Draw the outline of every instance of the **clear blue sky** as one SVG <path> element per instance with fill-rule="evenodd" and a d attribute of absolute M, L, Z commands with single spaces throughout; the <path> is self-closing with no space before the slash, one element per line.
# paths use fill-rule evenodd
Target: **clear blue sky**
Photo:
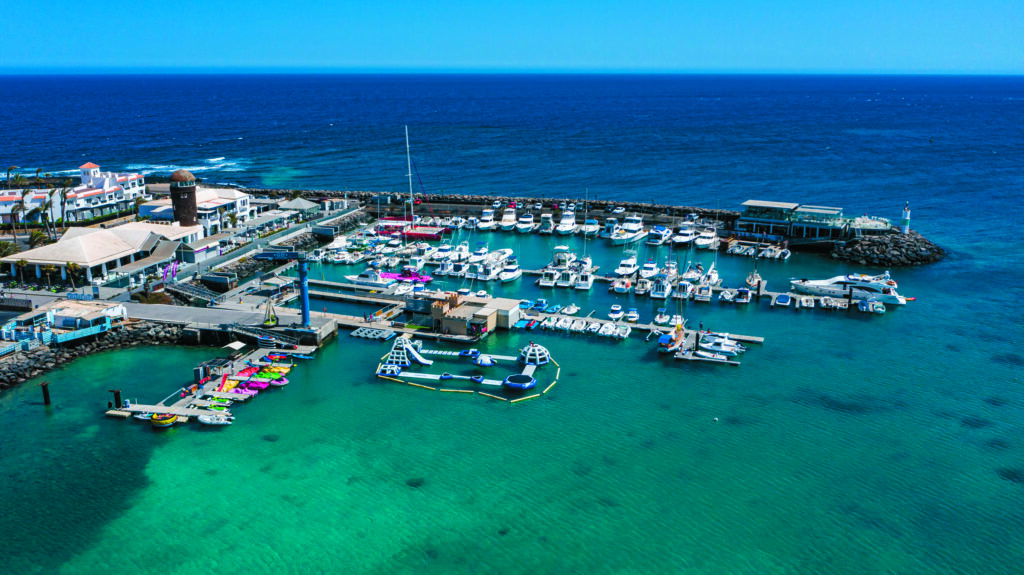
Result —
<path fill-rule="evenodd" d="M 759 0 L 591 1 L 309 0 L 102 0 L 95 2 L 59 0 L 24 0 L 8 2 L 0 16 L 0 70 L 22 72 L 73 71 L 152 68 L 191 71 L 202 69 L 335 69 L 341 71 L 523 71 L 981 73 L 1024 74 L 1024 0 Z"/>

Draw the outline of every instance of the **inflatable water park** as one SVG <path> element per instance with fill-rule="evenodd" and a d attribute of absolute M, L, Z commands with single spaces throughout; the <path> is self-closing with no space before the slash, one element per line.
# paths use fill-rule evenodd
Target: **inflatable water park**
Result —
<path fill-rule="evenodd" d="M 380 378 L 428 390 L 457 393 L 478 394 L 493 399 L 514 403 L 539 397 L 549 392 L 557 382 L 560 374 L 560 367 L 545 347 L 533 342 L 522 348 L 516 356 L 484 353 L 475 348 L 456 351 L 425 349 L 422 342 L 407 334 L 395 339 L 391 351 L 381 358 L 381 363 L 377 365 L 376 375 Z M 420 369 L 434 366 L 435 362 L 449 362 L 460 363 L 476 372 L 495 370 L 513 370 L 500 379 L 477 373 L 472 375 L 458 374 L 446 371 L 440 373 L 420 371 Z M 537 370 L 551 363 L 555 369 L 554 377 L 542 391 L 529 395 L 523 395 L 539 388 Z M 428 381 L 437 385 L 427 385 L 408 380 Z M 468 381 L 469 387 L 451 387 Z"/>

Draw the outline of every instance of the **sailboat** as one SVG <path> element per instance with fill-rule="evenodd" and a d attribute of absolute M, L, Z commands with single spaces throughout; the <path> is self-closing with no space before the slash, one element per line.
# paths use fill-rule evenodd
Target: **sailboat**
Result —
<path fill-rule="evenodd" d="M 450 231 L 448 228 L 443 226 L 425 226 L 415 225 L 416 217 L 414 211 L 415 203 L 413 189 L 411 155 L 409 141 L 408 126 L 405 126 L 405 137 L 407 156 L 407 163 L 409 187 L 409 198 L 408 202 L 409 214 L 408 220 L 409 224 L 402 232 L 403 237 L 407 240 L 431 240 L 438 241 L 442 239 L 444 234 Z M 420 183 L 422 189 L 422 180 Z"/>

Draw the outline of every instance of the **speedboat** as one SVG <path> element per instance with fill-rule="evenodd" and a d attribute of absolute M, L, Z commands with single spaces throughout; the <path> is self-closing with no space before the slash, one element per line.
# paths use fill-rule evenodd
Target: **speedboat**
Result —
<path fill-rule="evenodd" d="M 475 250 L 472 253 L 468 259 L 468 263 L 478 263 L 483 261 L 486 259 L 489 252 L 489 249 L 486 243 L 481 243 L 479 247 Z"/>
<path fill-rule="evenodd" d="M 637 323 L 639 319 L 639 314 L 637 308 L 630 308 L 625 315 L 626 321 L 632 323 Z"/>
<path fill-rule="evenodd" d="M 649 294 L 652 299 L 667 299 L 672 291 L 672 284 L 668 277 L 664 274 L 660 274 L 655 276 L 654 276 Z"/>
<path fill-rule="evenodd" d="M 522 277 L 522 271 L 515 260 L 508 260 L 498 276 L 501 282 L 511 282 Z"/>
<path fill-rule="evenodd" d="M 733 303 L 735 298 L 735 292 L 729 289 L 723 289 L 719 294 L 718 301 L 724 303 Z"/>
<path fill-rule="evenodd" d="M 713 249 L 717 247 L 718 239 L 716 232 L 713 228 L 706 228 L 700 232 L 696 239 L 693 240 L 694 246 L 700 249 Z"/>
<path fill-rule="evenodd" d="M 639 270 L 639 274 L 641 278 L 651 278 L 656 275 L 661 271 L 653 259 L 649 259 Z"/>
<path fill-rule="evenodd" d="M 670 321 L 670 325 L 678 327 L 682 326 L 685 322 L 684 318 L 680 314 L 676 314 L 672 316 Z"/>
<path fill-rule="evenodd" d="M 594 322 L 590 322 L 586 329 L 586 333 L 597 334 L 600 330 L 603 323 L 595 321 Z"/>
<path fill-rule="evenodd" d="M 569 330 L 573 323 L 573 319 L 569 317 L 562 317 L 557 321 L 556 326 L 555 324 L 556 329 L 565 330 Z"/>
<path fill-rule="evenodd" d="M 520 216 L 515 228 L 518 233 L 530 233 L 536 229 L 536 225 L 534 221 L 534 215 L 531 213 L 527 213 Z"/>
<path fill-rule="evenodd" d="M 640 296 L 646 295 L 650 291 L 652 283 L 650 279 L 646 278 L 640 278 L 637 282 L 635 286 L 634 291 L 635 295 Z"/>
<path fill-rule="evenodd" d="M 600 225 L 596 219 L 587 219 L 580 229 L 584 237 L 592 237 L 597 236 L 601 229 Z"/>
<path fill-rule="evenodd" d="M 784 294 L 778 294 L 775 299 L 772 303 L 772 306 L 777 305 L 781 306 L 786 307 L 790 305 L 792 299 L 789 294 L 782 293 Z"/>
<path fill-rule="evenodd" d="M 200 423 L 206 425 L 231 425 L 233 421 L 233 417 L 222 415 L 224 414 L 212 414 L 208 415 L 201 415 L 197 418 Z"/>
<path fill-rule="evenodd" d="M 571 210 L 568 209 L 563 212 L 562 216 L 556 228 L 556 232 L 561 235 L 570 235 L 575 233 L 578 229 L 575 217 L 575 213 Z"/>
<path fill-rule="evenodd" d="M 616 332 L 615 337 L 619 339 L 624 339 L 628 338 L 631 332 L 631 327 L 628 325 L 618 325 Z"/>
<path fill-rule="evenodd" d="M 681 280 L 677 282 L 672 291 L 672 297 L 678 299 L 689 300 L 694 294 L 695 290 L 695 286 L 688 282 Z"/>
<path fill-rule="evenodd" d="M 733 300 L 734 303 L 743 304 L 750 303 L 751 299 L 751 293 L 749 289 L 745 288 L 740 288 L 736 290 L 736 294 Z"/>
<path fill-rule="evenodd" d="M 664 325 L 668 324 L 671 318 L 667 313 L 666 308 L 658 308 L 657 313 L 654 319 L 654 323 L 658 325 Z"/>
<path fill-rule="evenodd" d="M 630 255 L 621 260 L 619 265 L 615 272 L 618 276 L 623 277 L 631 276 L 638 272 L 637 259 L 635 255 Z"/>
<path fill-rule="evenodd" d="M 617 222 L 617 218 L 606 218 L 605 221 L 604 228 L 598 233 L 599 237 L 604 238 L 609 238 L 613 237 L 620 228 Z"/>
<path fill-rule="evenodd" d="M 612 320 L 617 321 L 622 318 L 624 314 L 621 305 L 615 304 L 611 306 L 610 312 L 607 317 Z"/>
<path fill-rule="evenodd" d="M 574 315 L 579 312 L 580 308 L 575 304 L 571 303 L 562 310 L 562 315 Z"/>
<path fill-rule="evenodd" d="M 529 309 L 533 308 L 534 304 L 535 303 L 531 300 L 521 300 L 519 303 L 519 309 Z"/>
<path fill-rule="evenodd" d="M 672 231 L 664 226 L 656 225 L 648 232 L 646 244 L 651 245 L 660 246 L 670 239 L 672 235 Z"/>
<path fill-rule="evenodd" d="M 671 240 L 674 245 L 685 245 L 694 241 L 698 235 L 692 223 L 685 223 L 680 226 L 675 235 L 672 236 Z"/>
<path fill-rule="evenodd" d="M 557 320 L 554 316 L 550 316 L 546 318 L 541 322 L 541 329 L 553 329 L 557 322 Z"/>
<path fill-rule="evenodd" d="M 541 298 L 536 301 L 532 307 L 533 310 L 539 311 L 543 311 L 548 306 L 548 302 L 545 298 Z"/>
<path fill-rule="evenodd" d="M 592 271 L 588 268 L 581 271 L 575 283 L 574 288 L 578 290 L 590 290 L 594 281 L 594 277 Z"/>
<path fill-rule="evenodd" d="M 711 285 L 707 284 L 703 284 L 697 287 L 694 296 L 694 301 L 699 302 L 710 302 L 712 298 L 712 290 Z"/>
<path fill-rule="evenodd" d="M 504 231 L 512 231 L 517 226 L 516 211 L 514 208 L 505 208 L 500 224 L 500 228 Z"/>
<path fill-rule="evenodd" d="M 543 310 L 546 313 L 551 314 L 555 314 L 559 313 L 562 309 L 563 305 L 555 303 L 550 305 Z"/>
<path fill-rule="evenodd" d="M 815 307 L 814 297 L 808 296 L 800 296 L 798 300 L 798 308 L 804 308 L 811 309 Z"/>
<path fill-rule="evenodd" d="M 477 224 L 477 229 L 481 231 L 492 231 L 497 228 L 498 224 L 494 219 L 494 209 L 484 209 L 480 218 Z"/>
<path fill-rule="evenodd" d="M 587 328 L 587 322 L 582 319 L 577 319 L 573 321 L 570 331 L 579 333 L 584 332 Z"/>
<path fill-rule="evenodd" d="M 556 283 L 560 274 L 560 270 L 551 268 L 547 268 L 542 271 L 542 277 L 537 280 L 537 285 L 541 287 L 553 287 Z"/>
<path fill-rule="evenodd" d="M 629 293 L 632 288 L 632 283 L 630 279 L 625 277 L 621 278 L 618 278 L 613 281 L 611 286 L 611 290 L 617 293 Z"/>
<path fill-rule="evenodd" d="M 490 297 L 488 292 L 485 290 L 478 290 L 475 294 L 475 296 L 481 298 L 485 298 Z"/>
<path fill-rule="evenodd" d="M 380 273 L 372 269 L 368 269 L 357 275 L 346 275 L 345 278 L 351 283 L 379 288 L 387 288 L 394 284 L 397 280 L 382 277 Z"/>
<path fill-rule="evenodd" d="M 888 271 L 885 275 L 877 276 L 869 276 L 862 274 L 851 274 L 843 276 L 838 276 L 825 280 L 819 280 L 795 279 L 790 281 L 794 290 L 803 294 L 844 298 L 851 294 L 854 299 L 873 299 L 882 303 L 899 305 L 903 305 L 909 300 L 897 293 L 895 281 L 888 277 Z"/>
<path fill-rule="evenodd" d="M 554 247 L 552 261 L 549 267 L 566 267 L 568 266 L 577 260 L 577 254 L 568 246 L 564 245 L 560 245 Z"/>
<path fill-rule="evenodd" d="M 863 312 L 870 312 L 878 314 L 884 314 L 886 310 L 885 305 L 881 302 L 874 299 L 870 299 L 866 300 L 862 300 L 858 301 L 858 309 Z"/>
<path fill-rule="evenodd" d="M 610 323 L 604 323 L 598 331 L 598 336 L 612 337 L 617 333 L 617 329 L 616 324 Z"/>

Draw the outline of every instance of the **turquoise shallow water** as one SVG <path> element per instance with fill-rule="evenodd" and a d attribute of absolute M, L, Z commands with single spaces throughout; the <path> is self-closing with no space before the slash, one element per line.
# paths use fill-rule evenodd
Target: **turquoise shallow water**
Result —
<path fill-rule="evenodd" d="M 558 385 L 543 399 L 511 405 L 459 394 L 444 394 L 376 380 L 371 373 L 388 346 L 342 335 L 288 375 L 293 383 L 236 408 L 236 425 L 218 430 L 184 426 L 162 432 L 100 415 L 115 381 L 128 397 L 157 401 L 190 379 L 192 365 L 217 353 L 214 349 L 172 348 L 133 349 L 86 358 L 48 375 L 56 405 L 45 410 L 33 381 L 0 396 L 0 454 L 6 486 L 0 492 L 0 531 L 9 539 L 0 563 L 3 573 L 105 573 L 115 570 L 153 572 L 172 564 L 176 572 L 543 573 L 1019 573 L 1024 466 L 1019 312 L 1022 288 L 976 281 L 979 276 L 1012 277 L 1018 263 L 993 243 L 955 252 L 942 264 L 894 272 L 902 290 L 919 301 L 881 316 L 687 303 L 680 309 L 694 324 L 767 337 L 764 346 L 752 346 L 739 368 L 693 365 L 657 356 L 653 344 L 531 332 L 497 334 L 481 347 L 509 354 L 531 340 L 547 345 L 562 369 Z M 759 268 L 774 287 L 791 277 L 826 277 L 850 267 L 799 253 L 786 263 L 768 262 Z M 525 266 L 544 263 L 559 239 L 495 234 L 489 235 L 492 247 L 515 246 Z M 615 298 L 597 286 L 587 297 L 559 289 L 542 293 L 604 312 Z M 717 261 L 727 284 L 741 281 L 751 261 L 722 255 Z M 598 264 L 615 266 L 621 250 L 598 242 L 592 249 Z M 531 284 L 518 286 L 526 298 L 543 294 Z M 542 385 L 555 375 L 550 365 L 537 372 Z M 446 364 L 431 369 L 469 373 L 465 366 Z M 657 305 L 638 299 L 644 317 Z M 323 276 L 355 272 L 328 266 Z M 961 303 L 951 293 L 974 294 Z"/>

